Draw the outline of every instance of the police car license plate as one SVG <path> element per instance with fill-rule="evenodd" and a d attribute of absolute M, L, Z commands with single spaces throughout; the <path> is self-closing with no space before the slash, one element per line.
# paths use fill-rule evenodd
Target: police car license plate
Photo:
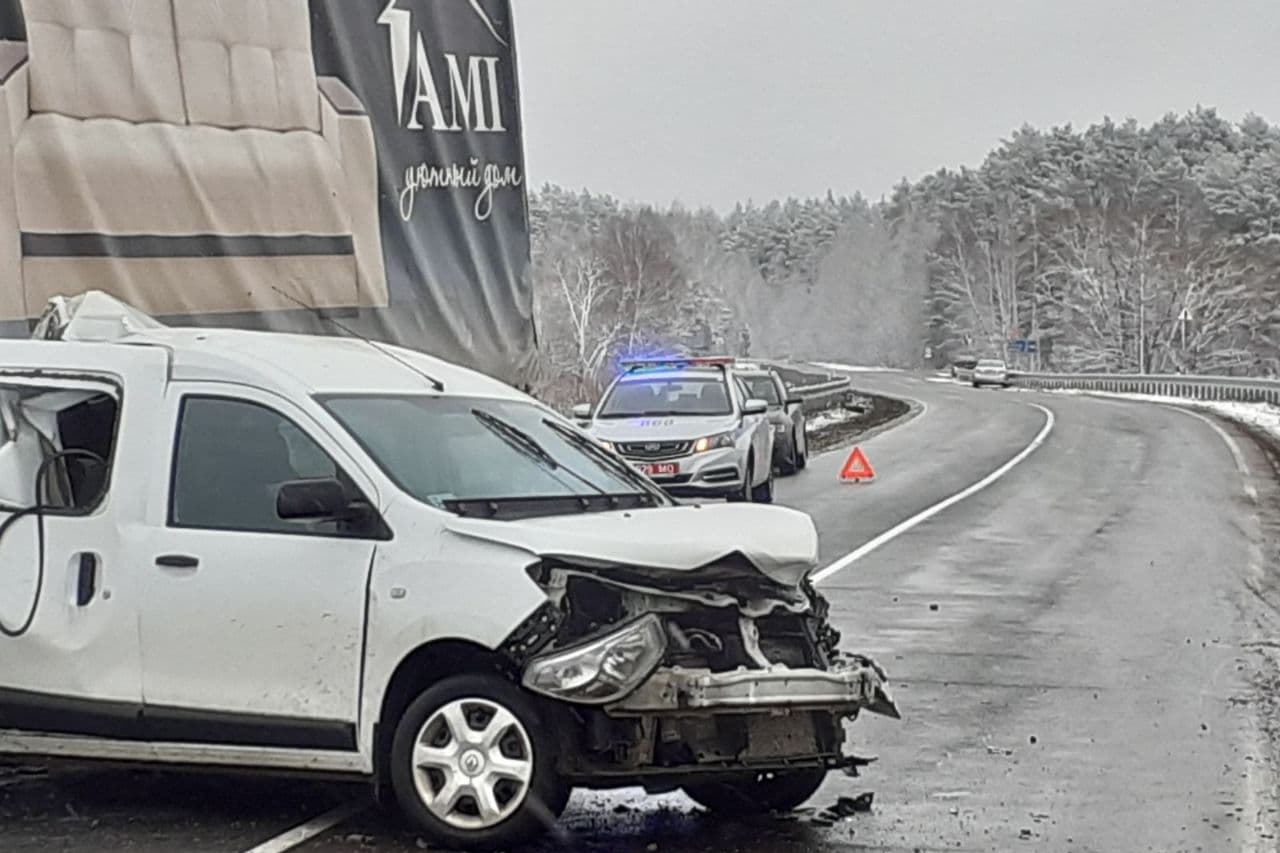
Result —
<path fill-rule="evenodd" d="M 664 462 L 662 463 L 641 463 L 636 466 L 649 477 L 662 476 L 671 476 L 677 474 L 679 470 L 678 462 Z"/>

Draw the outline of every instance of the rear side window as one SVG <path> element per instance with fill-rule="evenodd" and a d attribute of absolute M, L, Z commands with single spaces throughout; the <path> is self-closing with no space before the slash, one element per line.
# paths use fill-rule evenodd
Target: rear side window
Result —
<path fill-rule="evenodd" d="M 333 535 L 347 534 L 336 521 L 283 520 L 276 514 L 278 488 L 287 481 L 336 477 L 355 495 L 356 489 L 330 456 L 289 418 L 265 406 L 247 401 L 207 397 L 186 397 L 181 408 L 171 486 L 169 518 L 171 526 L 256 532 Z"/>
<path fill-rule="evenodd" d="M 0 381 L 0 510 L 26 509 L 38 503 L 53 512 L 85 513 L 93 509 L 105 495 L 113 456 L 120 403 L 112 394 L 78 385 L 59 386 L 7 385 Z M 37 478 L 41 485 L 37 494 Z"/>

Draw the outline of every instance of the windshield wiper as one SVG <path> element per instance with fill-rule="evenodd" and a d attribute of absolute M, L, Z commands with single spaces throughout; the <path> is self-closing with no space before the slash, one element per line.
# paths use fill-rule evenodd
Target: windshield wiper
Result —
<path fill-rule="evenodd" d="M 559 462 L 532 436 L 513 424 L 491 413 L 481 409 L 472 409 L 473 416 L 492 431 L 528 456 L 537 460 L 553 470 L 561 467 Z"/>
<path fill-rule="evenodd" d="M 659 494 L 665 502 L 665 493 L 655 492 L 653 487 L 637 472 L 629 465 L 619 460 L 607 452 L 592 440 L 553 420 L 544 418 L 543 423 L 567 441 L 625 480 L 639 487 L 640 493 L 651 495 Z"/>
<path fill-rule="evenodd" d="M 537 462 L 552 472 L 563 471 L 599 495 L 606 495 L 606 491 L 571 469 L 557 461 L 534 437 L 519 427 L 485 410 L 473 408 L 472 413 L 476 419 L 514 449 Z M 557 475 L 556 480 L 572 491 L 572 487 Z"/>

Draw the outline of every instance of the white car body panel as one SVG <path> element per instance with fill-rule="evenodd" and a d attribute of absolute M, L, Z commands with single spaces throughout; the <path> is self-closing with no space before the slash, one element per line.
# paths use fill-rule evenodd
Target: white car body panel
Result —
<path fill-rule="evenodd" d="M 711 504 L 699 507 L 687 506 L 623 512 L 541 518 L 533 522 L 501 522 L 458 518 L 447 521 L 447 529 L 460 535 L 512 545 L 535 555 L 570 557 L 673 571 L 691 571 L 739 551 L 765 575 L 778 583 L 794 587 L 816 565 L 818 552 L 817 532 L 809 515 L 791 509 L 748 504 Z"/>

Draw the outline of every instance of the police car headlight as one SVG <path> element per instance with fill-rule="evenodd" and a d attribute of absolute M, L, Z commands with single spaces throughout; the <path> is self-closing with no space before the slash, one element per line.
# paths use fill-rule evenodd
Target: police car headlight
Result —
<path fill-rule="evenodd" d="M 616 452 L 616 447 L 613 442 L 597 439 L 598 443 L 605 449 L 611 452 Z"/>
<path fill-rule="evenodd" d="M 735 443 L 734 433 L 730 432 L 726 432 L 700 438 L 694 443 L 693 452 L 698 453 L 705 452 L 710 450 L 733 447 Z"/>
<path fill-rule="evenodd" d="M 652 612 L 604 636 L 533 659 L 527 666 L 522 680 L 525 688 L 554 698 L 590 704 L 603 704 L 624 698 L 652 673 L 661 661 L 666 648 L 667 638 L 661 620 Z"/>

